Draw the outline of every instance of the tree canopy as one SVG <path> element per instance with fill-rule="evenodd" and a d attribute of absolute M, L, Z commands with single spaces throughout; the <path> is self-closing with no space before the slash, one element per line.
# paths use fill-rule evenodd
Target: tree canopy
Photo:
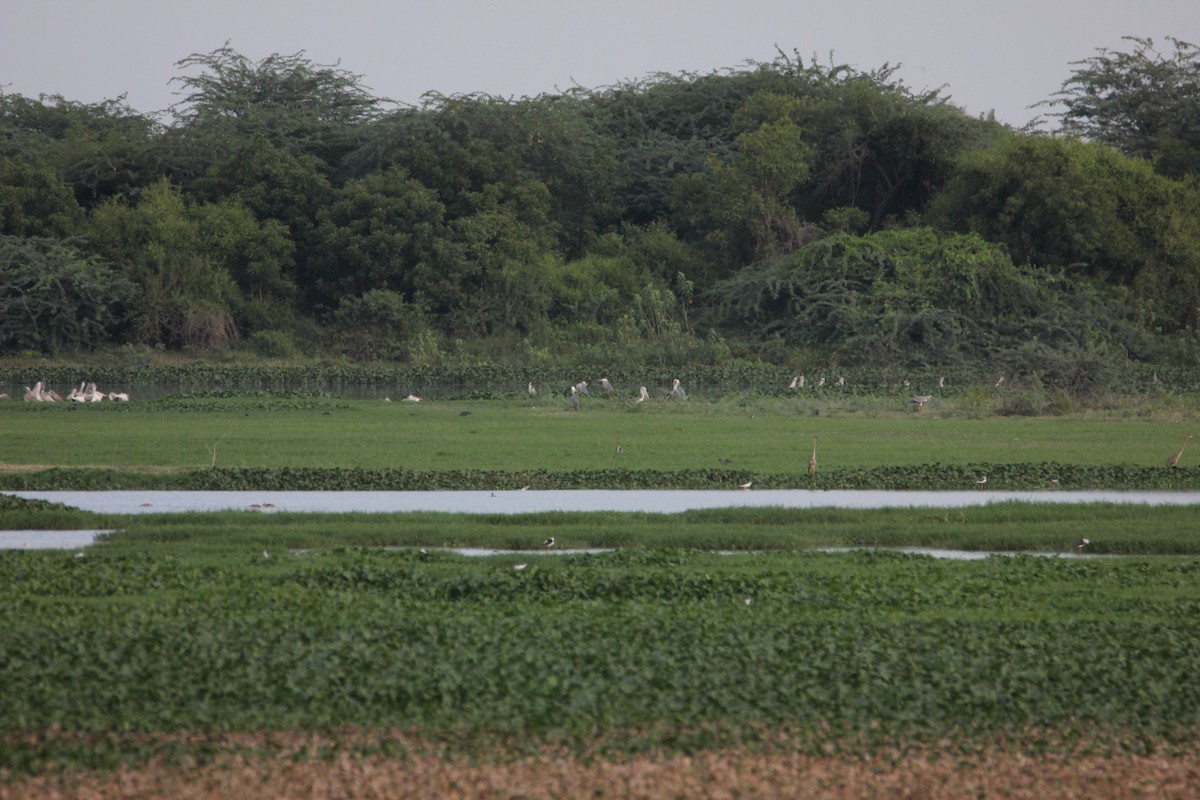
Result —
<path fill-rule="evenodd" d="M 362 77 L 297 53 L 252 61 L 227 46 L 178 61 L 180 100 L 159 119 L 130 110 L 121 98 L 89 106 L 53 96 L 32 99 L 0 92 L 0 231 L 9 254 L 0 271 L 0 296 L 15 298 L 28 289 L 29 264 L 42 264 L 79 291 L 51 304 L 75 324 L 26 326 L 6 337 L 3 348 L 51 351 L 106 342 L 221 349 L 250 339 L 273 351 L 324 351 L 356 358 L 424 358 L 471 341 L 492 352 L 573 352 L 585 358 L 717 358 L 731 349 L 779 358 L 779 346 L 825 358 L 920 364 L 1029 358 L 1031 344 L 1091 355 L 1119 350 L 1133 330 L 1188 340 L 1200 324 L 1200 81 L 1196 47 L 1174 39 L 1168 56 L 1137 38 L 1129 54 L 1103 50 L 1079 67 L 1057 96 L 1063 129 L 1054 134 L 1019 131 L 965 114 L 939 91 L 914 93 L 889 64 L 870 71 L 782 52 L 773 60 L 704 74 L 655 75 L 617 85 L 521 98 L 429 94 L 415 107 L 373 96 Z"/>

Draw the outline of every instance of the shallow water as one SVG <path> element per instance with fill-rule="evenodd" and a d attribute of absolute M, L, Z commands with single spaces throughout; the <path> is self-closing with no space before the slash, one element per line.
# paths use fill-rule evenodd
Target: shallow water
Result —
<path fill-rule="evenodd" d="M 97 535 L 113 532 L 110 530 L 12 530 L 8 531 L 0 531 L 0 550 L 9 549 L 37 550 L 48 549 L 71 549 L 85 547 L 93 544 Z"/>
<path fill-rule="evenodd" d="M 93 512 L 118 514 L 169 513 L 234 510 L 346 513 L 351 512 L 431 512 L 508 514 L 565 511 L 595 511 L 673 513 L 697 509 L 743 507 L 823 508 L 873 509 L 899 507 L 960 508 L 1012 501 L 1042 503 L 1111 503 L 1161 505 L 1200 505 L 1200 492 L 1092 491 L 1053 490 L 1014 492 L 992 491 L 755 490 L 664 490 L 442 491 L 420 492 L 357 491 L 284 492 L 280 491 L 133 491 L 39 491 L 5 492 L 23 498 L 42 499 Z"/>

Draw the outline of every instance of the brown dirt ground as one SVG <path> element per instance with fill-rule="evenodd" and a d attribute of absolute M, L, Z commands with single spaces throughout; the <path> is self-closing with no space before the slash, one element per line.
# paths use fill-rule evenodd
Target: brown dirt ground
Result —
<path fill-rule="evenodd" d="M 1200 795 L 1200 745 L 1169 753 L 1031 754 L 995 746 L 954 754 L 932 749 L 874 751 L 870 755 L 838 754 L 821 755 L 729 748 L 687 755 L 599 758 L 548 752 L 525 757 L 465 757 L 410 750 L 400 758 L 340 750 L 327 757 L 309 758 L 302 753 L 325 752 L 315 736 L 297 747 L 280 748 L 281 740 L 274 734 L 270 742 L 229 739 L 234 749 L 205 761 L 172 765 L 154 763 L 96 772 L 89 771 L 17 776 L 0 774 L 0 800 L 24 798 L 54 799 L 283 797 L 332 799 L 375 798 L 768 798 L 989 798 L 1194 798 Z M 292 746 L 308 734 L 294 734 Z"/>

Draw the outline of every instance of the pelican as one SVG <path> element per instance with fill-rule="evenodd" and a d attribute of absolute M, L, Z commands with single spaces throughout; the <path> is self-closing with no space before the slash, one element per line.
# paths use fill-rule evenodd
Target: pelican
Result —
<path fill-rule="evenodd" d="M 529 381 L 527 388 L 527 392 L 529 396 L 536 396 L 537 392 L 533 382 Z"/>
<path fill-rule="evenodd" d="M 610 381 L 605 377 L 601 379 L 601 386 L 604 391 L 608 394 L 612 394 L 614 388 Z"/>
<path fill-rule="evenodd" d="M 0 400 L 5 400 L 9 399 L 9 397 L 8 393 L 0 393 Z"/>
<path fill-rule="evenodd" d="M 543 543 L 543 547 L 549 549 L 554 547 L 555 541 L 554 537 L 548 537 Z"/>
<path fill-rule="evenodd" d="M 817 441 L 814 437 L 812 452 L 808 464 L 808 473 L 811 477 L 815 474 L 817 467 L 816 449 Z"/>
<path fill-rule="evenodd" d="M 639 396 L 637 397 L 636 402 L 640 403 L 645 401 L 649 399 L 649 394 L 646 386 L 641 386 L 640 389 Z"/>
<path fill-rule="evenodd" d="M 910 401 L 911 404 L 915 405 L 917 411 L 923 410 L 924 405 L 932 400 L 932 395 L 921 395 L 917 396 L 913 396 Z"/>
<path fill-rule="evenodd" d="M 571 386 L 570 403 L 573 410 L 578 411 L 580 408 L 580 398 L 577 386 Z"/>
<path fill-rule="evenodd" d="M 751 487 L 753 482 L 751 481 L 744 482 L 746 483 L 739 484 L 739 488 L 743 490 L 749 490 Z"/>
<path fill-rule="evenodd" d="M 1167 466 L 1172 467 L 1176 465 L 1182 455 L 1188 441 L 1194 437 L 1194 434 L 1188 434 L 1183 441 L 1183 443 L 1177 452 L 1169 457 L 1166 462 Z"/>
<path fill-rule="evenodd" d="M 686 392 L 681 385 L 681 381 L 677 378 L 673 380 L 672 388 L 670 392 L 670 396 L 682 400 L 686 400 L 687 396 Z"/>

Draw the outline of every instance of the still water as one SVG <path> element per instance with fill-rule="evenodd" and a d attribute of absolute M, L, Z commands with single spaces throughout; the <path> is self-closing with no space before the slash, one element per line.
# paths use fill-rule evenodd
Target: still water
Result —
<path fill-rule="evenodd" d="M 46 500 L 92 512 L 117 514 L 168 513 L 237 510 L 344 513 L 351 512 L 435 512 L 509 514 L 566 511 L 589 512 L 593 511 L 674 513 L 697 509 L 747 507 L 875 509 L 893 507 L 960 508 L 1004 502 L 1063 503 L 1112 503 L 1158 505 L 1200 505 L 1200 492 L 1140 491 L 1036 491 L 1014 492 L 992 491 L 752 490 L 748 491 L 672 490 L 502 490 L 494 491 L 434 491 L 426 492 L 340 491 L 42 491 L 5 492 L 20 497 Z"/>

